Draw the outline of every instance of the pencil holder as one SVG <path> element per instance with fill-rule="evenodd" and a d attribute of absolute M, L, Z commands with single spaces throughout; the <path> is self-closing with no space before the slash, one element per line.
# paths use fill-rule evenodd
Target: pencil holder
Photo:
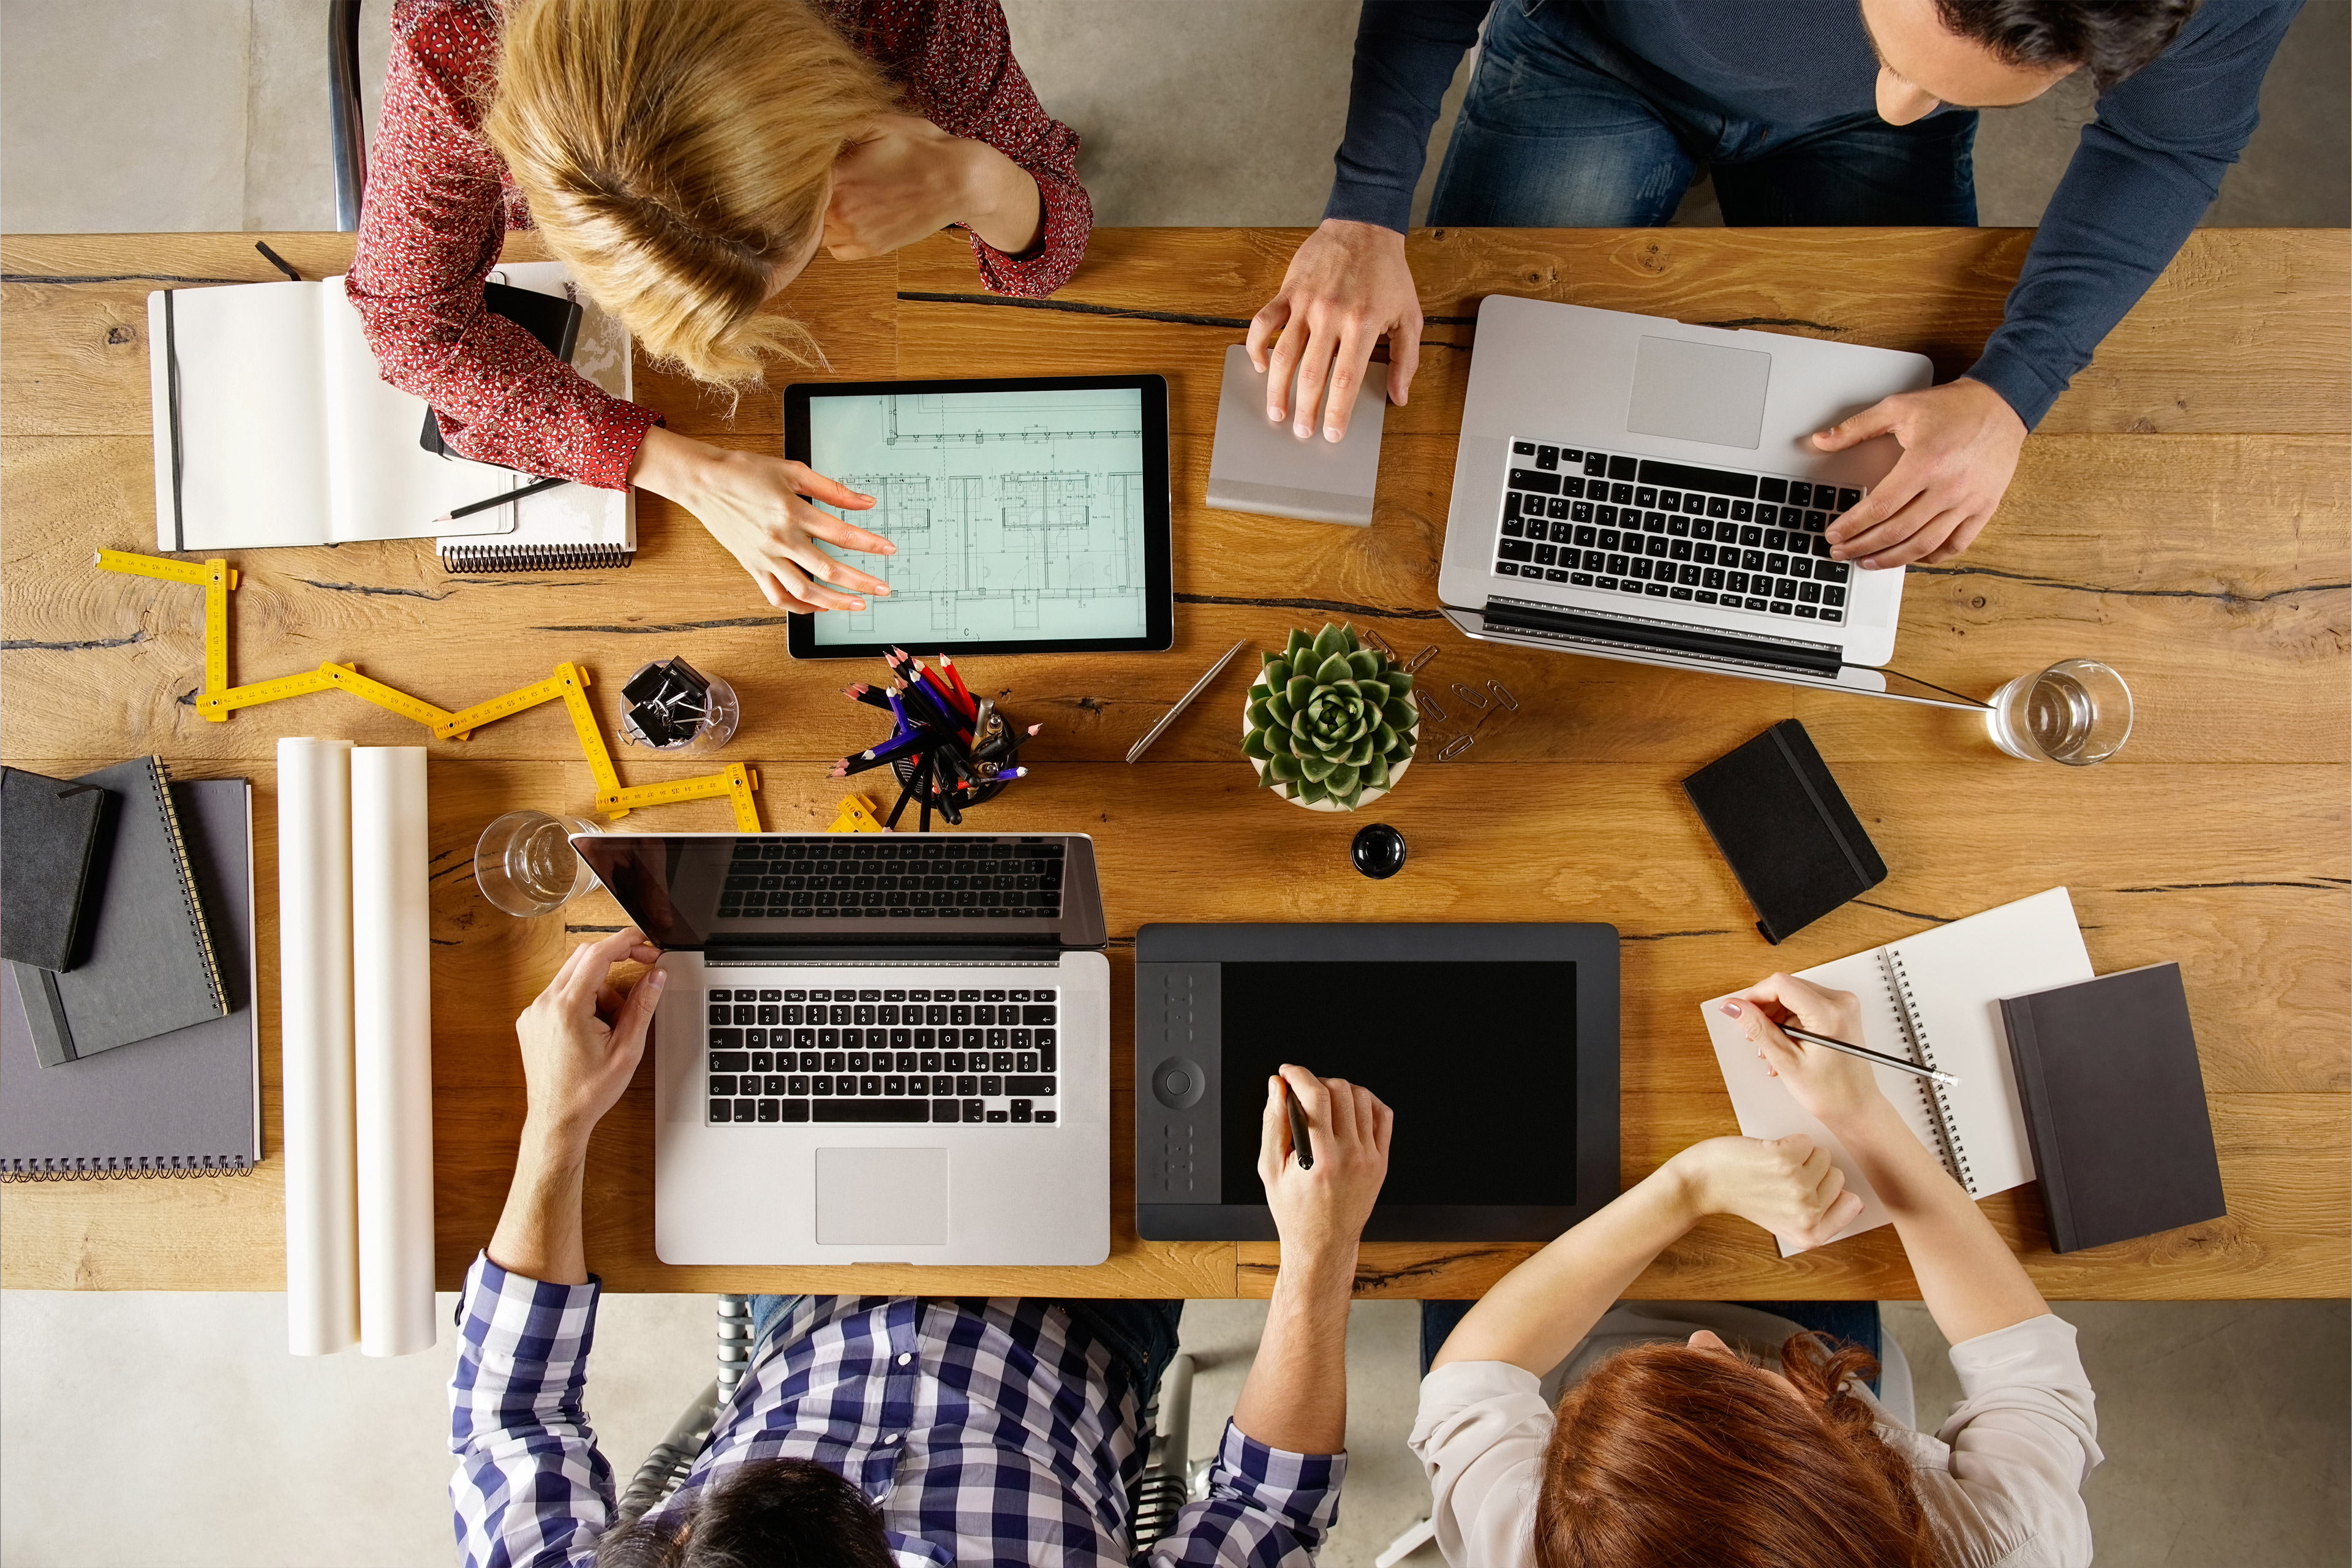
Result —
<path fill-rule="evenodd" d="M 934 670 L 895 647 L 885 661 L 890 676 L 887 685 L 853 684 L 843 690 L 851 700 L 889 712 L 895 725 L 888 738 L 836 763 L 830 776 L 838 778 L 887 765 L 901 787 L 884 826 L 895 830 L 910 803 L 919 807 L 917 831 L 928 831 L 935 810 L 951 826 L 960 826 L 963 811 L 992 799 L 1029 771 L 1016 763 L 1020 748 L 1044 726 L 1021 726 L 995 707 L 995 698 L 975 698 L 950 658 L 941 654 Z"/>

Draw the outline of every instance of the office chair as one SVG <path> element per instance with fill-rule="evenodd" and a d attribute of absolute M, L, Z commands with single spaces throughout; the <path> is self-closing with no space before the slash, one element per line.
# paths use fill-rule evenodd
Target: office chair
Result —
<path fill-rule="evenodd" d="M 631 1522 L 672 1494 L 687 1477 L 710 1438 L 718 1412 L 733 1397 L 748 1368 L 751 1347 L 751 1297 L 721 1294 L 717 1302 L 717 1373 L 648 1455 L 619 1498 L 617 1522 Z M 1195 1360 L 1181 1352 L 1173 1359 L 1143 1420 L 1150 1436 L 1145 1468 L 1129 1494 L 1132 1548 L 1131 1560 L 1140 1563 L 1151 1547 L 1170 1532 L 1182 1506 L 1199 1491 L 1208 1463 L 1186 1464 Z"/>
<path fill-rule="evenodd" d="M 328 21 L 329 106 L 337 231 L 356 232 L 366 176 L 364 115 L 361 91 L 359 34 L 361 0 L 331 0 Z"/>

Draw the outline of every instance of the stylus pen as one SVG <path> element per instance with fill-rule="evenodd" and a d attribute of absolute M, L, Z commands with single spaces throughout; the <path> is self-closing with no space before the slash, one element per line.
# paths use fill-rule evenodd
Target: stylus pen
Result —
<path fill-rule="evenodd" d="M 543 478 L 531 484 L 456 508 L 434 521 L 445 523 L 492 508 L 511 503 L 534 494 L 572 482 L 567 477 Z"/>
<path fill-rule="evenodd" d="M 1290 1090 L 1287 1080 L 1284 1080 L 1283 1089 L 1294 1145 L 1294 1152 L 1299 1168 L 1303 1171 L 1312 1169 L 1315 1163 L 1306 1115 L 1301 1103 L 1295 1093 Z"/>
<path fill-rule="evenodd" d="M 1200 694 L 1249 642 L 1245 637 L 1237 642 L 1198 679 L 1195 683 L 1130 750 L 1126 759 L 1129 763 L 1136 763 L 1172 721 L 1182 713 Z"/>
<path fill-rule="evenodd" d="M 1953 1075 L 1814 1033 L 1784 1023 L 1776 1026 L 1790 1037 L 1832 1049 L 1932 1080 L 1951 1087 L 1957 1087 L 1958 1080 Z"/>

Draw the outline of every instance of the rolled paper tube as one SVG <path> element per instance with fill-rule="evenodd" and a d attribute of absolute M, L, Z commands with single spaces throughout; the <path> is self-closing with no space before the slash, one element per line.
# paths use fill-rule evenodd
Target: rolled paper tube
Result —
<path fill-rule="evenodd" d="M 289 1349 L 296 1355 L 332 1354 L 357 1342 L 359 1329 L 354 1107 L 351 851 L 351 744 L 341 741 L 286 737 L 278 744 L 278 827 L 282 1075 Z"/>
<path fill-rule="evenodd" d="M 368 1356 L 399 1356 L 430 1349 L 436 1343 L 428 842 L 425 752 L 422 747 L 358 748 L 352 754 L 352 943 L 356 1132 L 360 1349 Z"/>

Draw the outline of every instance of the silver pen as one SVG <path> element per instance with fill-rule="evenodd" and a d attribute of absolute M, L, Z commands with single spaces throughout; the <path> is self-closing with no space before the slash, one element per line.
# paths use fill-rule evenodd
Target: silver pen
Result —
<path fill-rule="evenodd" d="M 1200 678 L 1194 684 L 1147 733 L 1132 747 L 1126 759 L 1129 763 L 1136 763 L 1173 721 L 1181 714 L 1210 683 L 1247 646 L 1249 639 L 1245 637 L 1237 642 Z"/>
<path fill-rule="evenodd" d="M 1847 1054 L 1868 1061 L 1933 1080 L 1949 1087 L 1957 1087 L 1958 1080 L 1948 1073 L 1872 1050 L 1783 1023 L 1776 1026 L 1785 1034 L 1794 1038 Z"/>

